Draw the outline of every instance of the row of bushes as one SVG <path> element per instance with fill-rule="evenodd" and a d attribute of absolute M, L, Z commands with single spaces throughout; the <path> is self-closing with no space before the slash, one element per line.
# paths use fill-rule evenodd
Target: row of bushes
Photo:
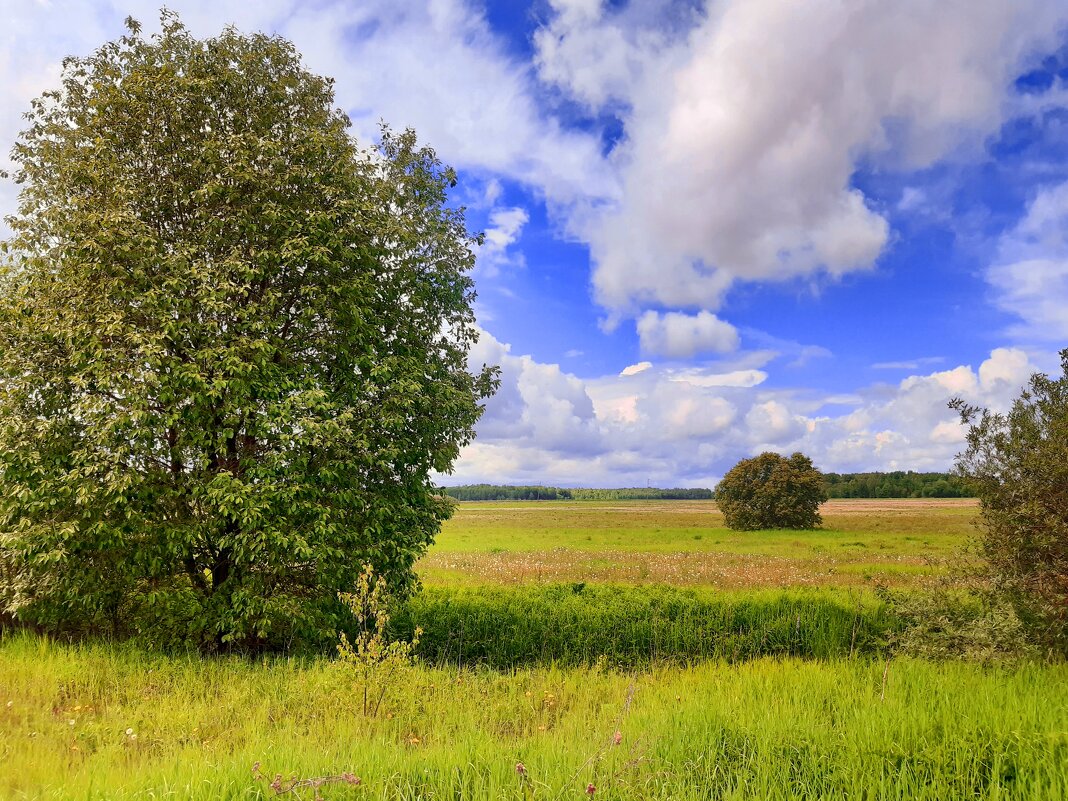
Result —
<path fill-rule="evenodd" d="M 418 625 L 423 631 L 419 647 L 420 656 L 434 663 L 484 664 L 499 669 L 534 663 L 587 664 L 603 659 L 614 665 L 635 665 L 664 660 L 685 661 L 708 658 L 738 660 L 764 656 L 791 656 L 825 659 L 877 651 L 897 624 L 885 605 L 872 601 L 850 604 L 826 593 L 721 593 L 660 587 L 588 586 L 578 584 L 543 587 L 427 589 L 405 603 L 391 621 L 391 636 L 408 639 Z"/>

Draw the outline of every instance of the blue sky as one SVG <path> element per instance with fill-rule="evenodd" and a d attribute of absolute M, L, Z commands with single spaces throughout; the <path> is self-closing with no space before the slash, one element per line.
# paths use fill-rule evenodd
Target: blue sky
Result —
<path fill-rule="evenodd" d="M 335 77 L 338 104 L 351 114 L 355 136 L 371 143 L 379 120 L 416 129 L 461 175 L 454 201 L 467 207 L 470 227 L 488 234 L 475 270 L 482 337 L 471 360 L 502 365 L 502 387 L 447 482 L 545 483 L 568 485 L 711 485 L 738 459 L 766 450 L 805 451 L 825 470 L 946 469 L 964 435 L 945 403 L 952 396 L 1003 409 L 1033 371 L 1055 371 L 1057 350 L 1068 346 L 1068 6 L 1061 0 L 912 0 L 901 2 L 751 0 L 611 2 L 588 0 L 386 2 L 174 0 L 168 4 L 199 35 L 211 35 L 227 22 L 292 38 L 311 70 Z M 151 1 L 5 0 L 0 9 L 0 150 L 7 153 L 31 98 L 57 83 L 60 60 L 121 35 L 124 16 L 132 14 L 152 29 L 159 13 Z M 0 186 L 0 213 L 14 211 L 14 186 Z"/>

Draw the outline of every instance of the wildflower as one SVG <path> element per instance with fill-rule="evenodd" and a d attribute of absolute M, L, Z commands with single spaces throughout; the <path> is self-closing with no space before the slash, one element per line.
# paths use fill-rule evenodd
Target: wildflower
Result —
<path fill-rule="evenodd" d="M 361 779 L 350 772 L 342 773 L 342 780 L 346 783 L 353 786 L 357 786 L 361 784 Z"/>
<path fill-rule="evenodd" d="M 76 725 L 76 720 L 74 719 L 69 719 L 68 721 L 68 725 L 72 727 Z"/>
<path fill-rule="evenodd" d="M 613 745 L 617 746 L 621 744 L 623 737 L 621 731 L 617 730 L 613 736 Z"/>
<path fill-rule="evenodd" d="M 592 797 L 596 793 L 596 788 L 594 784 L 591 783 L 587 785 L 586 794 Z"/>
<path fill-rule="evenodd" d="M 134 732 L 133 728 L 127 728 L 125 732 L 125 735 L 129 737 L 134 736 L 135 736 L 135 732 Z"/>
<path fill-rule="evenodd" d="M 526 776 L 527 772 L 525 765 L 521 762 L 517 762 L 515 768 L 517 774 L 521 776 Z"/>

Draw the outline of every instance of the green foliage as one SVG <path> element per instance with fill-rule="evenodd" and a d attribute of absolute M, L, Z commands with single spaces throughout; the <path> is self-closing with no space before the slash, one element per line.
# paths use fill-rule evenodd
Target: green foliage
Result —
<path fill-rule="evenodd" d="M 339 635 L 338 652 L 340 662 L 355 671 L 362 691 L 362 707 L 364 715 L 377 714 L 384 696 L 391 684 L 402 680 L 404 670 L 411 666 L 413 653 L 418 644 L 422 629 L 415 628 L 409 641 L 387 639 L 386 628 L 389 622 L 388 606 L 391 600 L 384 577 L 375 575 L 373 567 L 368 563 L 359 575 L 354 593 L 341 593 L 341 599 L 355 619 L 357 630 L 352 640 L 343 632 Z"/>
<path fill-rule="evenodd" d="M 891 639 L 895 651 L 908 655 L 940 660 L 958 658 L 987 662 L 1014 659 L 1033 655 L 1026 643 L 1026 633 L 1013 607 L 1004 600 L 981 590 L 954 582 L 946 583 L 920 591 L 882 591 L 880 595 L 899 624 Z"/>
<path fill-rule="evenodd" d="M 958 476 L 947 473 L 922 473 L 911 471 L 893 471 L 847 474 L 825 473 L 824 478 L 829 498 L 948 498 L 971 497 L 971 491 Z"/>
<path fill-rule="evenodd" d="M 537 485 L 523 486 L 477 484 L 441 488 L 441 492 L 457 500 L 466 501 L 491 500 L 703 500 L 712 498 L 712 491 L 700 488 L 621 488 L 611 489 L 589 488 L 561 488 Z"/>
<path fill-rule="evenodd" d="M 684 662 L 708 658 L 736 661 L 774 655 L 825 659 L 878 651 L 888 631 L 897 627 L 881 602 L 850 603 L 832 594 L 817 592 L 722 592 L 685 590 L 663 586 L 641 587 L 571 584 L 539 587 L 442 589 L 426 588 L 398 609 L 391 624 L 391 635 L 405 640 L 419 630 L 421 657 L 430 663 L 481 664 L 504 669 L 530 664 L 591 665 L 601 659 L 618 666 L 634 666 L 666 661 Z"/>
<path fill-rule="evenodd" d="M 959 399 L 951 403 L 969 426 L 966 450 L 958 456 L 957 469 L 980 498 L 981 517 L 979 549 L 989 568 L 992 593 L 1012 604 L 1030 639 L 1038 646 L 1068 655 L 1068 349 L 1060 351 L 1063 375 L 1058 379 L 1036 373 L 1006 414 L 969 406 Z"/>
<path fill-rule="evenodd" d="M 163 14 L 162 34 L 144 40 L 136 30 L 85 58 L 66 59 L 60 88 L 36 99 L 13 155 L 22 189 L 0 283 L 0 609 L 48 629 L 135 633 L 155 643 L 252 648 L 332 639 L 345 610 L 337 600 L 368 562 L 402 595 L 414 585 L 412 567 L 451 510 L 429 482 L 430 470 L 448 471 L 496 384 L 492 368 L 469 374 L 465 362 L 474 339 L 472 254 L 462 212 L 445 205 L 456 176 L 409 132 L 384 131 L 378 150 L 361 149 L 349 136 L 347 117 L 335 108 L 331 81 L 306 72 L 289 41 L 227 29 L 217 38 L 197 41 L 170 12 Z"/>
<path fill-rule="evenodd" d="M 813 465 L 809 458 L 798 452 L 787 458 L 775 453 L 766 452 L 754 458 L 742 460 L 729 471 L 716 487 L 715 498 L 729 528 L 740 530 L 751 530 L 775 528 L 807 529 L 818 527 L 822 521 L 817 508 L 828 499 L 822 475 Z"/>

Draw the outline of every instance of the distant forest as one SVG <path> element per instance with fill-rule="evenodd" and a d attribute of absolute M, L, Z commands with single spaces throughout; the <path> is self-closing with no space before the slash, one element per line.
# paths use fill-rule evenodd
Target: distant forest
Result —
<path fill-rule="evenodd" d="M 701 488 L 677 488 L 673 489 L 639 488 L 598 489 L 594 488 L 562 488 L 542 486 L 510 486 L 479 484 L 440 488 L 445 494 L 458 500 L 618 500 L 705 500 L 713 498 L 712 490 Z"/>
<path fill-rule="evenodd" d="M 704 488 L 623 488 L 607 489 L 585 488 L 563 488 L 537 485 L 519 486 L 478 484 L 439 488 L 447 495 L 460 501 L 507 500 L 706 500 L 714 498 L 712 490 Z M 956 475 L 945 473 L 921 473 L 909 471 L 843 474 L 824 473 L 829 498 L 943 498 L 968 497 L 972 495 Z"/>
<path fill-rule="evenodd" d="M 923 473 L 907 471 L 844 474 L 824 473 L 829 498 L 940 498 L 971 497 L 972 493 L 956 475 L 945 473 Z"/>

